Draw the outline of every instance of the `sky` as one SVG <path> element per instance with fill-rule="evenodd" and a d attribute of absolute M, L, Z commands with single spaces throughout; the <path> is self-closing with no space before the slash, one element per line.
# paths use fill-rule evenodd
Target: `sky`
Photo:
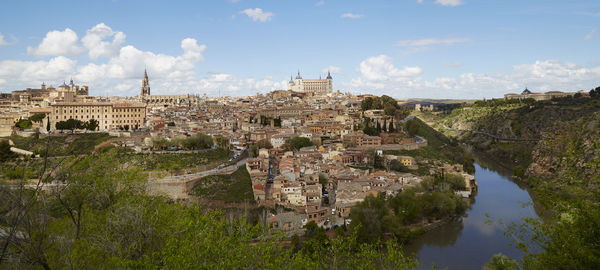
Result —
<path fill-rule="evenodd" d="M 471 99 L 501 97 L 508 92 L 520 92 L 526 87 L 535 92 L 589 90 L 600 85 L 600 0 L 375 0 L 365 1 L 343 0 L 163 0 L 23 1 L 3 1 L 0 11 L 0 92 L 39 87 L 43 83 L 56 86 L 73 79 L 76 84 L 90 86 L 90 95 L 108 95 L 131 96 L 139 94 L 143 72 L 147 69 L 153 94 L 187 93 L 214 96 L 246 96 L 278 89 L 288 89 L 288 79 L 299 71 L 304 78 L 317 78 L 331 71 L 334 81 L 334 90 L 359 94 L 385 94 L 398 98 L 440 98 Z"/>

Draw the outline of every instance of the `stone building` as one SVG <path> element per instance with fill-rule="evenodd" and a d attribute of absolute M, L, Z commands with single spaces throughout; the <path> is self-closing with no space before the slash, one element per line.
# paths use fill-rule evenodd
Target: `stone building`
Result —
<path fill-rule="evenodd" d="M 560 98 L 564 97 L 573 96 L 578 93 L 582 96 L 587 96 L 590 94 L 584 91 L 570 92 L 554 91 L 550 91 L 543 93 L 538 93 L 532 92 L 527 88 L 520 93 L 522 94 L 510 93 L 504 95 L 506 100 L 511 99 L 526 99 L 531 98 L 537 101 L 547 100 L 551 100 L 553 98 Z"/>
<path fill-rule="evenodd" d="M 333 88 L 332 85 L 332 78 L 329 71 L 326 79 L 303 79 L 300 74 L 299 71 L 294 81 L 291 76 L 290 79 L 289 86 L 291 90 L 295 92 L 306 93 L 314 95 L 317 95 L 331 93 Z"/>
<path fill-rule="evenodd" d="M 142 86 L 140 92 L 140 97 L 143 103 L 145 103 L 150 107 L 161 107 L 186 106 L 188 107 L 199 104 L 200 98 L 198 95 L 183 94 L 175 95 L 151 95 L 150 87 L 149 83 L 149 79 L 146 69 L 142 80 Z"/>
<path fill-rule="evenodd" d="M 146 115 L 146 108 L 145 104 L 137 103 L 121 103 L 99 102 L 59 102 L 50 105 L 52 109 L 50 115 L 51 129 L 55 129 L 56 122 L 65 121 L 69 119 L 76 119 L 84 122 L 93 119 L 97 120 L 99 125 L 99 130 L 112 130 L 122 128 L 134 129 L 144 126 Z"/>

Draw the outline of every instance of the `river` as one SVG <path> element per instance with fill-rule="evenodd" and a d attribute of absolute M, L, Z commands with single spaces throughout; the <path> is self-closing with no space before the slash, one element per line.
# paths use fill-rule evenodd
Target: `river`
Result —
<path fill-rule="evenodd" d="M 504 236 L 505 226 L 497 223 L 486 224 L 486 220 L 502 221 L 506 224 L 513 222 L 520 223 L 523 217 L 538 217 L 535 211 L 528 191 L 520 187 L 508 178 L 495 171 L 481 167 L 479 164 L 475 164 L 475 176 L 479 186 L 479 190 L 466 214 L 467 216 L 458 221 L 450 222 L 425 234 L 405 248 L 409 253 L 416 254 L 421 264 L 420 269 L 431 269 L 435 265 L 437 269 L 481 269 L 494 254 L 501 253 L 517 260 L 523 257 L 523 253 L 513 247 L 509 247 L 510 240 Z"/>

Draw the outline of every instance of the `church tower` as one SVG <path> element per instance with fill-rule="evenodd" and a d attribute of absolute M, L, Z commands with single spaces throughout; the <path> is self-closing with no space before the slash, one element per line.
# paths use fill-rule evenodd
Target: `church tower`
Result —
<path fill-rule="evenodd" d="M 150 89 L 148 76 L 146 70 L 146 68 L 144 72 L 144 77 L 142 82 L 141 93 L 142 96 L 150 95 Z"/>

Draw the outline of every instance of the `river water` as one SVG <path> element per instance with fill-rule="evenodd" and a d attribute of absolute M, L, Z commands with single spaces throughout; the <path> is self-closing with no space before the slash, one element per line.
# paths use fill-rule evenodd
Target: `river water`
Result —
<path fill-rule="evenodd" d="M 421 264 L 420 269 L 431 269 L 435 265 L 437 269 L 481 269 L 495 253 L 502 253 L 517 260 L 522 258 L 523 254 L 515 248 L 508 245 L 511 241 L 504 236 L 505 226 L 495 222 L 486 224 L 486 220 L 501 221 L 506 224 L 513 222 L 520 224 L 523 217 L 538 217 L 533 207 L 532 200 L 528 192 L 506 177 L 495 171 L 481 167 L 479 164 L 475 164 L 476 171 L 475 176 L 479 186 L 479 190 L 472 203 L 470 209 L 466 211 L 467 216 L 457 221 L 451 222 L 426 233 L 406 247 L 408 252 L 416 254 Z"/>

